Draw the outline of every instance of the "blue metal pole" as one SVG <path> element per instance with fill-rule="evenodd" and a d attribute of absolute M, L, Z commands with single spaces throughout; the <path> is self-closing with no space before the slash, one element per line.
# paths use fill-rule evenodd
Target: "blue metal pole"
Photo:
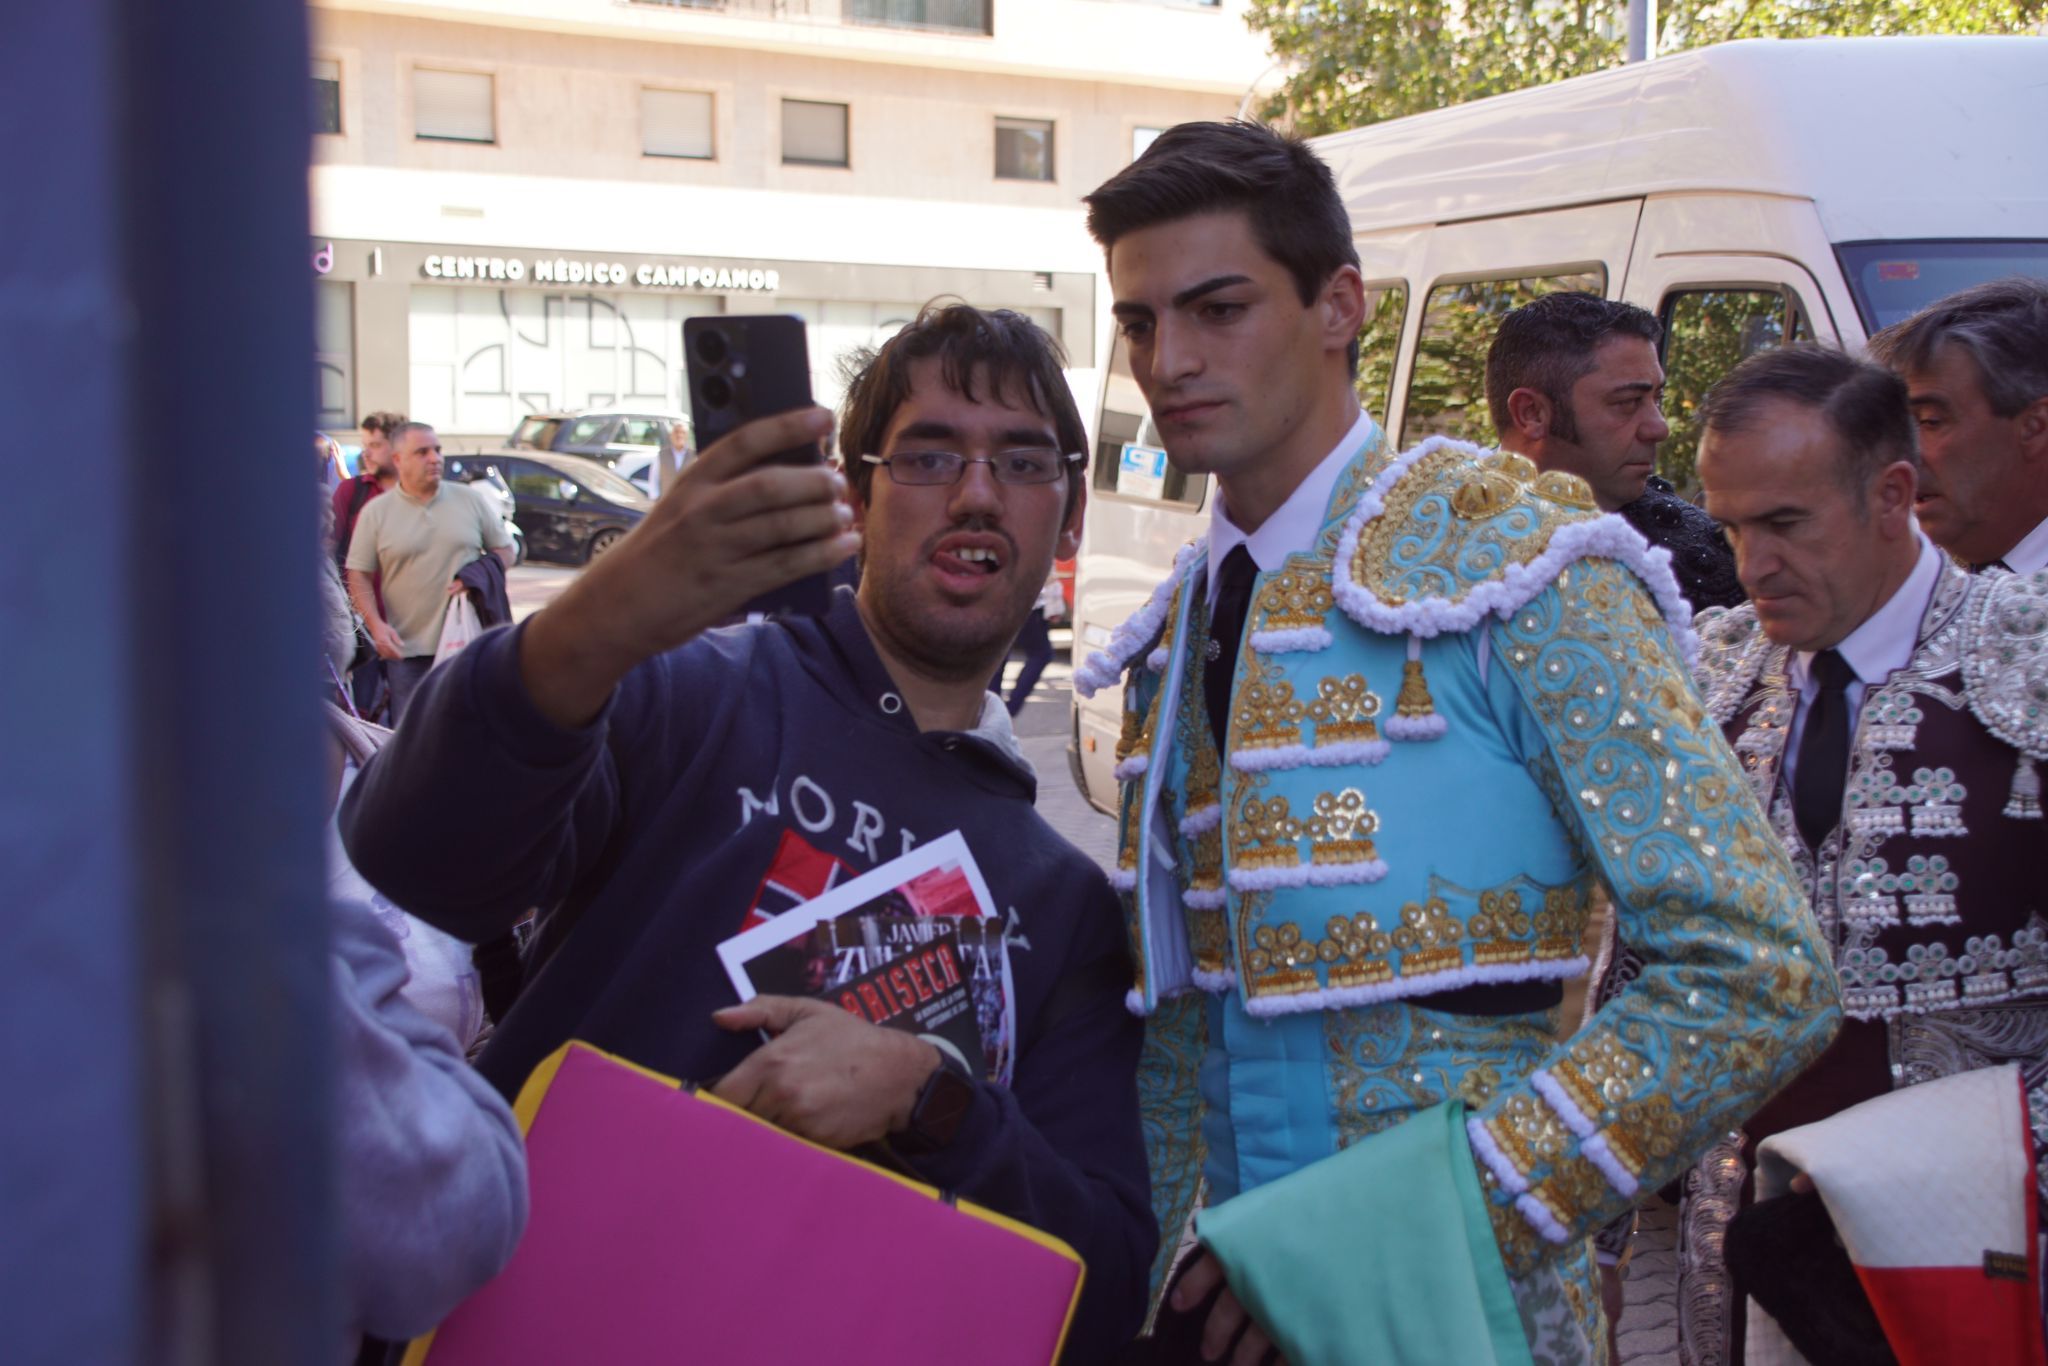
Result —
<path fill-rule="evenodd" d="M 0 1282 L 11 1362 L 332 1363 L 339 1348 L 332 1200 L 318 656 L 315 643 L 310 281 L 306 253 L 307 64 L 304 10 L 257 0 L 72 0 L 60 5 L 12 5 L 0 26 L 0 406 L 9 415 L 0 542 L 0 944 L 11 982 L 0 996 L 0 1076 L 10 1115 L 0 1126 Z"/>
<path fill-rule="evenodd" d="M 125 0 L 123 15 L 123 227 L 136 368 L 129 476 L 136 491 L 130 631 L 138 649 L 133 702 L 141 891 L 150 954 L 160 1151 L 157 1188 L 166 1330 L 222 1366 L 331 1362 L 338 1348 L 327 1038 L 330 984 L 324 904 L 322 754 L 317 704 L 322 684 L 313 578 L 317 558 L 307 187 L 310 92 L 304 7 L 267 0 Z M 181 1170 L 179 1116 L 196 1121 L 196 1161 Z M 180 1092 L 179 1050 L 189 1057 L 193 1091 Z"/>
<path fill-rule="evenodd" d="M 0 1090 L 8 1099 L 0 1130 L 0 1317 L 10 1324 L 7 1354 L 30 1363 L 135 1362 L 143 1335 L 145 1194 L 139 1018 L 139 950 L 129 775 L 132 644 L 128 631 L 131 490 L 126 482 L 129 363 L 117 207 L 119 126 L 108 94 L 116 87 L 118 15 L 110 0 L 9 7 L 0 22 L 8 79 L 0 83 L 0 395 L 10 434 L 0 456 L 0 769 L 0 955 L 9 983 L 0 994 Z"/>

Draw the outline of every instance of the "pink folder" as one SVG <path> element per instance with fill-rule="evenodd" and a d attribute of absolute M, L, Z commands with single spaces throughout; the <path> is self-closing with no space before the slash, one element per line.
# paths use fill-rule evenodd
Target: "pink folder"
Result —
<path fill-rule="evenodd" d="M 1056 1360 L 1084 1279 L 1080 1257 L 1056 1239 L 860 1160 L 814 1145 L 725 1103 L 580 1043 L 570 1043 L 543 1062 L 524 1086 L 516 1107 L 528 1144 L 532 1214 L 510 1266 L 406 1352 L 405 1366 L 598 1366 L 609 1363 L 984 1363 L 988 1366 L 1043 1366 Z"/>

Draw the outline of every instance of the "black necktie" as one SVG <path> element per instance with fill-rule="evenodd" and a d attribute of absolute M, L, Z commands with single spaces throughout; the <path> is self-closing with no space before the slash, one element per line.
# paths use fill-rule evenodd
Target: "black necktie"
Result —
<path fill-rule="evenodd" d="M 1798 750 L 1793 795 L 1794 815 L 1798 830 L 1810 848 L 1816 849 L 1840 821 L 1849 759 L 1850 731 L 1847 686 L 1857 678 L 1854 671 L 1836 650 L 1830 649 L 1816 653 L 1811 665 L 1818 689 L 1806 716 Z"/>
<path fill-rule="evenodd" d="M 1211 617 L 1210 636 L 1211 648 L 1204 678 L 1204 693 L 1209 719 L 1219 755 L 1224 751 L 1229 715 L 1231 688 L 1240 642 L 1258 567 L 1242 542 L 1224 559 L 1218 578 L 1218 591 Z"/>

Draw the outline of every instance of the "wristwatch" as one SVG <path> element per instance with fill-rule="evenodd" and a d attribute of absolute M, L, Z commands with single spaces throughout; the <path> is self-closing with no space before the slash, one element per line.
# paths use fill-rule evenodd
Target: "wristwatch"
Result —
<path fill-rule="evenodd" d="M 915 1100 L 905 1130 L 890 1136 L 891 1146 L 901 1155 L 913 1157 L 929 1155 L 943 1149 L 952 1142 L 972 1105 L 976 1091 L 974 1081 L 964 1066 L 949 1053 L 940 1049 L 941 1064 L 924 1081 Z"/>

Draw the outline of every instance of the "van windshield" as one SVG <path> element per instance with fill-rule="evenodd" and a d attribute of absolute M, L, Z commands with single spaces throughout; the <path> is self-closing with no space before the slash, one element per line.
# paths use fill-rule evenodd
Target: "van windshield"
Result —
<path fill-rule="evenodd" d="M 1968 287 L 2015 274 L 2048 280 L 2048 241 L 2006 240 L 1998 241 L 1893 241 L 1838 244 L 1837 250 L 1865 328 L 1870 333 L 1903 320 L 1928 305 Z"/>

